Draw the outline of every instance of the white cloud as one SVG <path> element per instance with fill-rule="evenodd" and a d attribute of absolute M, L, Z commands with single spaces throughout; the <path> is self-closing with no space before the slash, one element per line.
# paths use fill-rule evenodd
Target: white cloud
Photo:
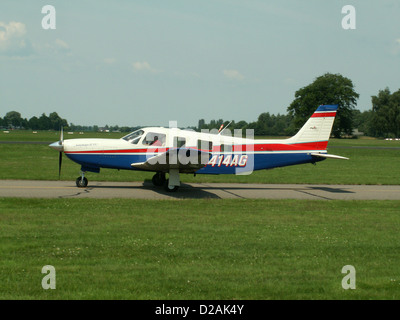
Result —
<path fill-rule="evenodd" d="M 62 40 L 57 38 L 56 40 L 50 43 L 41 44 L 37 43 L 34 43 L 34 47 L 35 51 L 36 54 L 46 56 L 50 56 L 54 57 L 60 55 L 71 55 L 71 51 L 70 47 L 66 42 Z"/>
<path fill-rule="evenodd" d="M 5 23 L 0 21 L 0 26 L 2 30 L 0 32 L 0 41 L 6 41 L 14 37 L 23 37 L 26 33 L 26 28 L 24 24 L 19 22 L 11 22 L 8 24 Z"/>
<path fill-rule="evenodd" d="M 231 69 L 232 70 L 223 70 L 223 72 L 224 76 L 230 79 L 237 80 L 243 80 L 244 78 L 244 77 L 239 71 Z"/>
<path fill-rule="evenodd" d="M 103 62 L 107 64 L 113 64 L 117 61 L 116 60 L 115 58 L 107 58 L 103 59 Z"/>
<path fill-rule="evenodd" d="M 159 70 L 158 70 L 150 66 L 151 65 L 147 62 L 145 61 L 143 62 L 135 62 L 131 65 L 133 66 L 134 70 L 138 71 L 142 71 L 146 72 L 157 73 L 161 71 Z"/>
<path fill-rule="evenodd" d="M 0 55 L 12 57 L 20 57 L 24 58 L 33 54 L 46 55 L 53 55 L 59 53 L 65 53 L 69 54 L 70 50 L 70 46 L 64 41 L 57 38 L 54 42 L 42 44 L 35 43 L 31 43 L 27 37 L 27 29 L 24 23 L 14 21 L 7 23 L 0 21 Z"/>
<path fill-rule="evenodd" d="M 55 42 L 56 46 L 60 49 L 65 50 L 69 50 L 69 45 L 64 41 L 60 39 L 56 39 Z"/>
<path fill-rule="evenodd" d="M 28 55 L 32 52 L 32 48 L 29 41 L 26 38 L 26 26 L 22 23 L 13 21 L 7 24 L 7 23 L 0 21 L 0 54 L 8 55 L 13 56 L 21 56 Z"/>

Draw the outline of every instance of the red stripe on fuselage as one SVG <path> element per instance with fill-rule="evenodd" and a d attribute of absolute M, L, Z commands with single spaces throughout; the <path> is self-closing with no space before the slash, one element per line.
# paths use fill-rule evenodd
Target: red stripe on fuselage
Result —
<path fill-rule="evenodd" d="M 328 141 L 319 141 L 317 142 L 302 143 L 292 144 L 285 144 L 281 143 L 281 144 L 277 143 L 273 144 L 265 144 L 243 145 L 233 145 L 233 151 L 253 151 L 257 152 L 268 151 L 296 151 L 319 150 L 326 149 Z"/>
<path fill-rule="evenodd" d="M 165 152 L 169 149 L 167 148 L 150 148 L 146 149 L 122 149 L 114 150 L 116 149 L 106 150 L 97 150 L 77 151 L 67 151 L 64 153 L 71 153 L 75 154 L 86 153 L 84 154 L 91 153 L 139 153 L 144 153 L 148 152 L 155 153 L 160 153 Z"/>
<path fill-rule="evenodd" d="M 319 150 L 325 150 L 327 147 L 328 141 L 319 141 L 315 142 L 311 142 L 292 144 L 274 143 L 270 144 L 264 144 L 244 145 L 232 145 L 232 151 L 234 152 L 247 151 L 252 152 L 252 151 L 256 152 L 285 151 L 296 151 Z M 66 154 L 106 154 L 115 153 L 119 154 L 134 153 L 161 153 L 165 152 L 169 150 L 169 148 L 149 148 L 147 149 L 129 149 L 107 150 L 98 150 L 76 151 L 65 151 Z M 213 149 L 213 152 L 219 152 L 215 146 Z"/>

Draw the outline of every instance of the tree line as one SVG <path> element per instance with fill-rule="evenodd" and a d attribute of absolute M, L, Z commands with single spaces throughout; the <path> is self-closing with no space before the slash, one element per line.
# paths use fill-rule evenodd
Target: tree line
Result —
<path fill-rule="evenodd" d="M 354 128 L 368 136 L 377 137 L 390 137 L 395 138 L 400 137 L 400 89 L 392 94 L 388 88 L 380 90 L 377 95 L 371 97 L 372 109 L 362 112 L 356 108 L 356 102 L 359 97 L 351 80 L 339 74 L 327 73 L 315 79 L 311 84 L 296 91 L 295 98 L 287 109 L 287 115 L 279 114 L 275 115 L 268 112 L 261 113 L 255 122 L 237 121 L 212 120 L 207 124 L 204 119 L 199 119 L 197 127 L 189 128 L 199 131 L 203 129 L 219 129 L 223 123 L 225 128 L 228 124 L 231 131 L 238 130 L 243 130 L 242 134 L 245 135 L 245 129 L 253 129 L 256 136 L 290 136 L 296 133 L 313 113 L 319 105 L 338 104 L 338 109 L 332 133 L 335 137 L 352 136 Z M 58 130 L 62 127 L 72 131 L 99 131 L 99 126 L 85 126 L 70 124 L 55 112 L 50 113 L 48 117 L 44 112 L 39 118 L 35 116 L 29 119 L 22 118 L 20 112 L 10 111 L 2 119 L 0 116 L 0 128 L 16 128 L 38 130 Z M 136 130 L 138 127 L 107 126 L 103 129 L 113 131 L 128 132 Z"/>
<path fill-rule="evenodd" d="M 68 123 L 67 120 L 62 118 L 55 112 L 50 113 L 48 117 L 44 112 L 40 117 L 34 116 L 29 119 L 23 118 L 19 112 L 15 111 L 9 111 L 2 119 L 0 116 L 0 128 L 7 129 L 20 129 L 43 130 L 58 130 L 62 127 L 67 130 L 74 131 L 94 131 L 96 132 L 100 130 L 99 126 L 95 125 L 91 126 L 76 125 L 72 123 Z M 111 131 L 128 132 L 134 131 L 138 127 L 126 127 L 128 126 L 119 127 L 118 125 L 112 126 L 107 125 L 102 129 Z"/>
<path fill-rule="evenodd" d="M 39 118 L 34 116 L 29 119 L 23 118 L 19 112 L 15 111 L 9 111 L 2 119 L 0 116 L 0 127 L 8 129 L 21 129 L 44 130 L 60 130 L 61 127 L 68 127 L 68 123 L 66 119 L 63 119 L 55 112 L 50 113 L 48 117 L 44 112 Z"/>
<path fill-rule="evenodd" d="M 292 115 L 283 115 L 279 114 L 275 115 L 268 112 L 259 115 L 257 121 L 251 122 L 247 122 L 243 120 L 236 122 L 234 120 L 230 121 L 225 121 L 222 119 L 216 120 L 212 120 L 207 124 L 203 118 L 198 121 L 198 126 L 194 128 L 197 132 L 205 129 L 210 130 L 215 129 L 219 129 L 222 124 L 226 127 L 230 129 L 232 133 L 236 130 L 242 130 L 242 136 L 245 136 L 246 129 L 250 129 L 254 130 L 254 134 L 258 136 L 284 136 L 291 135 L 291 129 L 290 125 L 293 119 Z"/>
<path fill-rule="evenodd" d="M 344 136 L 349 137 L 353 136 L 354 128 L 365 135 L 373 137 L 389 137 L 396 138 L 400 137 L 400 89 L 392 94 L 388 88 L 379 91 L 377 95 L 371 97 L 372 109 L 362 112 L 356 108 L 356 102 L 360 95 L 354 90 L 354 86 L 351 80 L 339 74 L 327 73 L 317 78 L 310 84 L 300 89 L 295 92 L 295 98 L 287 109 L 287 115 L 272 115 L 268 112 L 260 114 L 257 121 L 248 123 L 244 121 L 240 121 L 236 123 L 233 120 L 230 126 L 231 130 L 238 129 L 253 129 L 256 136 L 264 135 L 277 136 L 292 136 L 299 130 L 313 113 L 319 105 L 338 104 L 338 109 L 332 132 L 335 137 L 339 138 Z M 212 120 L 208 123 L 205 123 L 204 119 L 200 119 L 198 123 L 197 130 L 206 129 L 216 129 L 220 128 L 221 124 L 227 125 L 230 121 L 216 120 Z"/>

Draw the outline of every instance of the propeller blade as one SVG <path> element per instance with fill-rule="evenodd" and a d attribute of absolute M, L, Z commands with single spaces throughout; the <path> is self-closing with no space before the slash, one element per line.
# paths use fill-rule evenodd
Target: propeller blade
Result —
<path fill-rule="evenodd" d="M 60 139 L 59 144 L 60 145 L 64 144 L 63 143 L 63 127 L 61 127 Z"/>
<path fill-rule="evenodd" d="M 59 154 L 59 180 L 60 178 L 61 172 L 62 158 L 62 151 L 60 151 Z"/>

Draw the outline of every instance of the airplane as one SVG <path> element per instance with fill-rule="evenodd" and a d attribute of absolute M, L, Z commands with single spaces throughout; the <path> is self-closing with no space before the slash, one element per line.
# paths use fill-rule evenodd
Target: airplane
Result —
<path fill-rule="evenodd" d="M 118 139 L 101 139 L 97 138 L 64 140 L 61 129 L 60 140 L 48 145 L 59 152 L 59 177 L 61 172 L 62 153 L 75 162 L 81 165 L 81 174 L 76 180 L 76 187 L 86 188 L 89 183 L 84 173 L 89 172 L 99 173 L 101 168 L 150 171 L 155 173 L 152 179 L 153 186 L 164 186 L 168 192 L 176 192 L 180 185 L 180 174 L 251 174 L 253 171 L 309 163 L 315 164 L 320 161 L 327 159 L 343 159 L 348 160 L 348 158 L 327 153 L 327 147 L 337 110 L 339 105 L 320 105 L 302 127 L 294 136 L 284 139 L 258 139 L 238 137 L 224 133 L 225 128 L 216 132 L 196 132 L 177 128 L 151 127 L 141 128 Z"/>

